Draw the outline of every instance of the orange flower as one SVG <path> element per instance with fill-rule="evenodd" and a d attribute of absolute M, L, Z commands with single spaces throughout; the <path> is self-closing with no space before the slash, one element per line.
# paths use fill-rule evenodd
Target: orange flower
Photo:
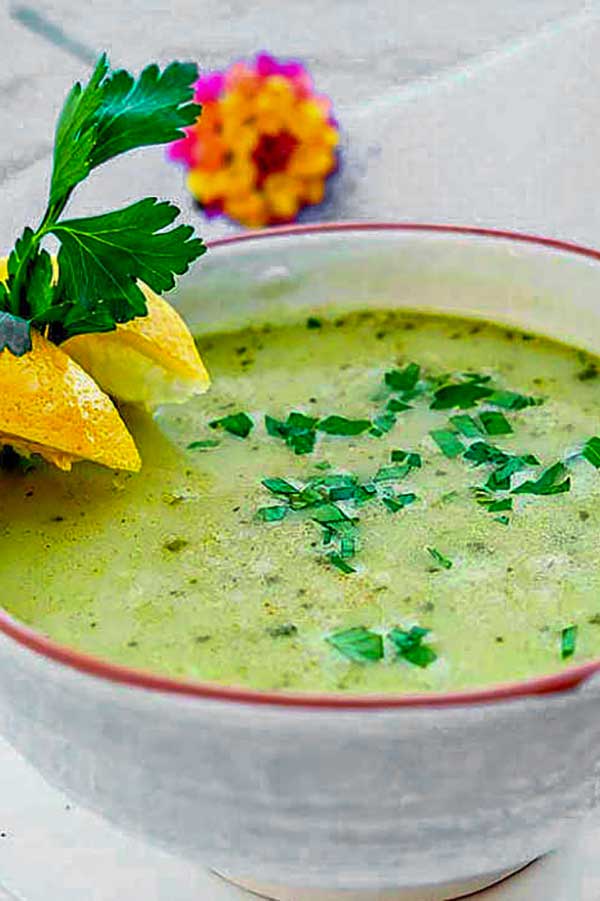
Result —
<path fill-rule="evenodd" d="M 249 227 L 293 221 L 304 206 L 323 202 L 327 180 L 338 168 L 339 131 L 327 97 L 314 93 L 307 70 L 299 62 L 280 62 L 265 54 L 259 54 L 252 63 L 237 62 L 224 73 L 212 73 L 200 79 L 196 86 L 196 100 L 204 105 L 202 115 L 184 138 L 171 146 L 170 157 L 188 168 L 188 188 L 208 215 L 222 214 Z"/>

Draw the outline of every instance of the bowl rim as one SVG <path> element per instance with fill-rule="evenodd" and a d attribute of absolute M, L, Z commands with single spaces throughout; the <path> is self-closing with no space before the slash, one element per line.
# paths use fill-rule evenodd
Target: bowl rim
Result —
<path fill-rule="evenodd" d="M 55 641 L 18 621 L 0 606 L 0 632 L 20 645 L 50 660 L 90 676 L 126 686 L 173 695 L 209 700 L 286 708 L 326 709 L 349 710 L 447 707 L 499 702 L 540 695 L 562 692 L 575 688 L 600 670 L 600 657 L 581 664 L 569 666 L 559 672 L 516 681 L 451 692 L 436 692 L 405 694 L 338 694 L 323 692 L 274 692 L 193 680 L 183 680 L 120 664 L 80 651 Z M 543 249 L 563 251 L 600 262 L 600 251 L 567 241 L 514 231 L 456 224 L 358 220 L 282 226 L 255 231 L 245 231 L 208 241 L 208 248 L 218 248 L 239 243 L 314 234 L 370 231 L 379 232 L 415 232 L 489 238 L 533 245 Z"/>

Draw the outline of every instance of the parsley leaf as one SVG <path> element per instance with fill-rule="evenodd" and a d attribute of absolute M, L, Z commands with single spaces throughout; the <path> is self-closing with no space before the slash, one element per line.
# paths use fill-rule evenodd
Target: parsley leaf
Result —
<path fill-rule="evenodd" d="M 475 441 L 467 450 L 464 455 L 464 458 L 473 462 L 478 466 L 485 464 L 502 465 L 508 461 L 509 455 L 495 446 L 483 441 Z"/>
<path fill-rule="evenodd" d="M 298 455 L 310 453 L 314 448 L 316 440 L 315 429 L 319 420 L 297 411 L 292 411 L 288 416 L 285 422 L 265 414 L 265 425 L 268 435 L 282 439 Z"/>
<path fill-rule="evenodd" d="M 108 160 L 136 148 L 152 145 L 169 143 L 182 136 L 183 128 L 194 124 L 202 108 L 193 102 L 195 82 L 198 76 L 197 65 L 173 61 L 161 72 L 156 64 L 147 65 L 136 81 L 126 69 L 112 72 L 103 84 L 102 103 L 95 117 L 96 125 L 96 139 L 90 155 L 91 166 L 96 167 Z"/>
<path fill-rule="evenodd" d="M 327 503 L 317 509 L 313 515 L 313 519 L 320 524 L 325 524 L 329 526 L 333 523 L 341 521 L 349 521 L 349 517 L 345 514 L 343 510 L 333 503 Z"/>
<path fill-rule="evenodd" d="M 350 419 L 340 416 L 332 415 L 318 422 L 316 429 L 331 435 L 352 436 L 361 434 L 371 427 L 371 421 L 363 419 Z"/>
<path fill-rule="evenodd" d="M 212 429 L 221 428 L 234 435 L 241 438 L 246 438 L 250 433 L 254 427 L 254 423 L 250 416 L 244 412 L 240 412 L 235 414 L 231 414 L 220 419 L 214 420 L 208 424 Z"/>
<path fill-rule="evenodd" d="M 513 433 L 512 427 L 506 418 L 501 412 L 495 411 L 482 411 L 479 415 L 479 419 L 486 433 L 491 436 L 505 435 Z"/>
<path fill-rule="evenodd" d="M 187 450 L 203 450 L 212 448 L 216 447 L 220 445 L 220 441 L 217 439 L 204 439 L 200 440 L 193 441 L 187 445 Z"/>
<path fill-rule="evenodd" d="M 587 440 L 580 454 L 589 462 L 598 469 L 600 469 L 600 437 L 594 436 Z"/>
<path fill-rule="evenodd" d="M 571 480 L 569 476 L 563 478 L 567 470 L 565 466 L 562 462 L 558 462 L 548 468 L 541 474 L 537 480 L 529 480 L 511 490 L 513 494 L 552 495 L 568 492 L 571 486 Z"/>
<path fill-rule="evenodd" d="M 564 660 L 574 655 L 576 649 L 576 645 L 578 628 L 576 625 L 572 625 L 563 629 L 561 633 L 561 658 Z"/>
<path fill-rule="evenodd" d="M 538 460 L 533 454 L 528 454 L 521 456 L 511 456 L 507 455 L 506 458 L 499 466 L 489 477 L 486 483 L 486 487 L 492 491 L 507 490 L 510 488 L 512 475 L 530 466 L 540 465 Z"/>
<path fill-rule="evenodd" d="M 441 410 L 450 409 L 455 407 L 466 409 L 477 405 L 479 401 L 485 398 L 489 398 L 493 394 L 493 390 L 485 385 L 472 380 L 470 380 L 457 384 L 446 385 L 434 391 L 434 398 L 430 405 L 431 409 Z"/>
<path fill-rule="evenodd" d="M 266 478 L 262 480 L 262 484 L 272 493 L 278 495 L 293 495 L 298 493 L 298 489 L 286 480 L 279 478 Z"/>
<path fill-rule="evenodd" d="M 284 519 L 288 511 L 288 508 L 284 506 L 268 506 L 257 509 L 257 514 L 258 518 L 265 522 L 271 522 L 280 521 Z"/>
<path fill-rule="evenodd" d="M 398 392 L 413 390 L 419 380 L 421 368 L 417 363 L 411 363 L 401 370 L 396 369 L 388 372 L 384 375 L 385 384 L 391 389 Z"/>
<path fill-rule="evenodd" d="M 403 480 L 410 471 L 412 467 L 407 463 L 400 465 L 392 465 L 380 467 L 373 479 L 374 482 L 395 481 Z"/>
<path fill-rule="evenodd" d="M 476 420 L 467 414 L 457 414 L 457 415 L 450 417 L 450 421 L 455 427 L 464 437 L 473 438 L 481 436 L 482 431 Z"/>
<path fill-rule="evenodd" d="M 382 501 L 389 511 L 394 513 L 399 511 L 417 500 L 417 495 L 413 493 L 406 493 L 393 496 L 386 496 L 382 497 Z"/>
<path fill-rule="evenodd" d="M 412 452 L 398 449 L 391 450 L 391 462 L 406 462 L 407 465 L 412 468 L 422 468 L 422 459 L 420 454 L 416 452 Z"/>
<path fill-rule="evenodd" d="M 440 551 L 433 547 L 426 547 L 426 549 L 432 558 L 445 569 L 449 569 L 453 567 L 453 562 L 448 558 L 443 555 Z"/>
<path fill-rule="evenodd" d="M 476 502 L 486 507 L 489 512 L 496 512 L 511 511 L 513 508 L 513 498 L 509 497 L 498 499 L 496 495 L 492 491 L 485 489 L 475 489 Z"/>
<path fill-rule="evenodd" d="M 424 668 L 428 666 L 437 660 L 437 655 L 431 647 L 423 644 L 423 639 L 430 633 L 429 629 L 423 628 L 418 626 L 414 626 L 408 631 L 402 630 L 398 628 L 393 629 L 389 632 L 387 637 L 394 645 L 399 657 L 414 665 Z"/>
<path fill-rule="evenodd" d="M 445 456 L 449 458 L 454 458 L 463 453 L 465 449 L 462 443 L 455 433 L 444 429 L 438 429 L 430 431 L 430 435 Z"/>
<path fill-rule="evenodd" d="M 55 136 L 53 169 L 50 192 L 50 205 L 59 204 L 61 200 L 69 194 L 75 186 L 87 177 L 92 167 L 91 156 L 97 137 L 97 116 L 103 101 L 102 83 L 106 76 L 109 68 L 106 55 L 102 54 L 96 64 L 93 74 L 84 89 L 78 81 L 73 87 L 68 95 L 58 120 Z"/>
<path fill-rule="evenodd" d="M 351 660 L 361 662 L 382 660 L 384 651 L 382 636 L 363 627 L 356 627 L 332 634 L 326 637 L 326 641 L 339 651 L 342 655 Z"/>
<path fill-rule="evenodd" d="M 396 416 L 392 412 L 387 412 L 374 417 L 372 427 L 370 430 L 370 434 L 376 437 L 382 437 L 382 435 L 390 432 L 397 422 Z"/>
<path fill-rule="evenodd" d="M 410 405 L 392 396 L 387 402 L 386 409 L 391 413 L 403 412 L 412 408 Z"/>
<path fill-rule="evenodd" d="M 491 405 L 496 406 L 515 411 L 522 410 L 529 406 L 536 406 L 542 403 L 542 399 L 524 395 L 512 391 L 504 390 L 496 390 L 491 392 L 487 402 Z"/>
<path fill-rule="evenodd" d="M 155 198 L 146 198 L 123 209 L 94 217 L 61 221 L 49 230 L 62 242 L 58 256 L 59 276 L 57 293 L 87 311 L 99 302 L 109 310 L 114 322 L 126 322 L 135 317 L 147 314 L 146 300 L 136 280 L 140 279 L 160 294 L 174 287 L 174 274 L 184 274 L 193 260 L 206 251 L 201 239 L 192 237 L 193 227 L 181 225 L 167 231 L 163 230 L 177 217 L 179 210 L 169 202 L 160 202 Z"/>

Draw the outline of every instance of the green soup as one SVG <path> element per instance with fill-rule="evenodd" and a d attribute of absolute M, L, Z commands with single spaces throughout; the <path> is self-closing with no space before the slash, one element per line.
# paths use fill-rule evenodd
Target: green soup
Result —
<path fill-rule="evenodd" d="M 41 464 L 28 473 L 0 473 L 0 601 L 11 614 L 56 640 L 111 660 L 176 676 L 268 689 L 385 692 L 449 690 L 547 673 L 600 654 L 600 482 L 593 438 L 600 430 L 600 396 L 595 362 L 574 349 L 493 325 L 391 312 L 373 312 L 200 338 L 199 347 L 215 381 L 210 393 L 182 407 L 164 408 L 152 418 L 132 409 L 124 413 L 139 445 L 145 465 L 139 475 L 119 474 L 81 463 L 68 475 Z"/>

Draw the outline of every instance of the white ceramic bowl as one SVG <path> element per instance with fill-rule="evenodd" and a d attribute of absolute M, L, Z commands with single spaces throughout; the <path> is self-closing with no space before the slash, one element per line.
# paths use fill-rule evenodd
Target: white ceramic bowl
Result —
<path fill-rule="evenodd" d="M 171 680 L 109 664 L 54 644 L 0 612 L 0 712 L 2 732 L 51 782 L 113 822 L 270 895 L 296 901 L 306 898 L 417 898 L 432 901 L 476 889 L 558 846 L 572 827 L 596 804 L 600 754 L 600 660 L 565 669 L 558 675 L 454 695 L 354 697 L 278 695 Z M 401 306 L 483 317 L 553 336 L 600 353 L 600 254 L 569 245 L 523 236 L 454 228 L 362 224 L 288 229 L 216 242 L 203 264 L 182 283 L 176 300 L 193 327 L 207 331 L 278 316 L 312 312 L 329 303 L 349 308 Z"/>

